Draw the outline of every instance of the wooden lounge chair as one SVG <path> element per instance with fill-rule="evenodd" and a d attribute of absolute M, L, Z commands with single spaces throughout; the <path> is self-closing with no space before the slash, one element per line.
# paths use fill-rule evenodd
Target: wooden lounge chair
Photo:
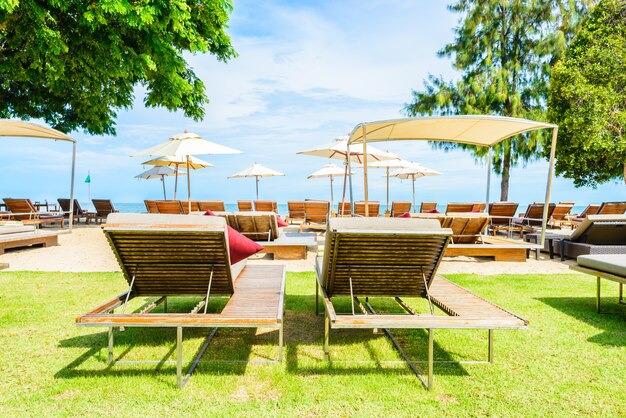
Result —
<path fill-rule="evenodd" d="M 432 211 L 437 210 L 437 203 L 435 202 L 422 202 L 420 206 L 420 213 L 426 213 Z"/>
<path fill-rule="evenodd" d="M 186 213 L 180 200 L 156 200 L 155 204 L 159 213 L 164 214 L 183 214 Z"/>
<path fill-rule="evenodd" d="M 198 203 L 199 210 L 205 212 L 209 210 L 213 212 L 224 212 L 225 210 L 225 206 L 223 201 L 200 201 L 196 202 Z"/>
<path fill-rule="evenodd" d="M 581 255 L 614 254 L 626 254 L 626 215 L 589 215 L 584 220 L 572 233 L 569 237 L 564 236 L 559 242 L 559 248 L 561 259 L 570 258 L 575 258 Z"/>
<path fill-rule="evenodd" d="M 115 363 L 113 353 L 114 329 L 124 327 L 168 327 L 177 329 L 176 356 L 177 381 L 179 388 L 184 385 L 182 370 L 183 328 L 228 328 L 233 327 L 278 329 L 279 354 L 278 361 L 282 360 L 285 265 L 245 265 L 245 260 L 231 266 L 229 254 L 226 224 L 223 218 L 212 216 L 155 215 L 145 214 L 111 214 L 103 228 L 105 234 L 116 256 L 129 287 L 128 291 L 76 319 L 77 326 L 107 327 L 109 331 L 108 348 L 108 360 L 111 365 Z M 171 297 L 197 297 L 185 312 L 169 312 L 167 302 Z M 208 300 L 217 295 L 230 297 L 221 312 L 208 311 Z M 128 304 L 133 298 L 151 298 L 150 303 L 144 304 L 135 310 L 129 310 Z M 208 337 L 196 360 L 200 360 L 215 332 Z M 198 361 L 193 364 L 186 376 L 190 376 Z M 185 306 L 185 299 L 173 306 Z M 162 306 L 160 314 L 153 312 Z"/>
<path fill-rule="evenodd" d="M 144 203 L 146 207 L 147 212 L 150 213 L 159 213 L 155 200 L 144 200 Z"/>
<path fill-rule="evenodd" d="M 238 211 L 242 212 L 245 211 L 251 211 L 253 210 L 252 201 L 250 201 L 238 200 L 237 203 L 238 207 Z"/>
<path fill-rule="evenodd" d="M 338 209 L 337 216 L 350 216 L 352 215 L 351 206 L 350 202 L 339 202 L 338 205 Z"/>
<path fill-rule="evenodd" d="M 64 226 L 64 214 L 48 212 L 50 213 L 38 212 L 30 200 L 31 199 L 13 198 L 4 198 L 3 201 L 11 213 L 11 219 L 22 221 L 24 225 L 60 224 L 62 229 Z"/>
<path fill-rule="evenodd" d="M 520 231 L 520 237 L 523 237 L 524 232 L 534 232 L 541 227 L 542 223 L 544 207 L 544 203 L 532 203 L 527 208 L 525 213 L 519 218 L 514 218 L 512 222 L 513 226 L 521 227 Z M 556 206 L 554 203 L 549 203 L 547 217 L 549 219 Z"/>
<path fill-rule="evenodd" d="M 288 210 L 288 214 L 287 221 L 291 224 L 297 223 L 301 223 L 304 219 L 304 201 L 287 201 Z"/>
<path fill-rule="evenodd" d="M 73 208 L 74 214 L 73 218 L 75 223 L 79 223 L 82 218 L 87 225 L 91 220 L 95 219 L 96 213 L 94 212 L 90 212 L 86 209 L 82 209 L 77 199 L 74 199 L 74 203 Z M 57 199 L 59 206 L 63 212 L 65 218 L 69 221 L 70 209 L 70 199 L 64 198 L 59 198 Z"/>
<path fill-rule="evenodd" d="M 92 199 L 92 202 L 95 208 L 96 212 L 94 216 L 94 221 L 101 221 L 105 220 L 110 213 L 115 213 L 119 211 L 114 208 L 111 200 L 105 199 Z"/>
<path fill-rule="evenodd" d="M 620 215 L 626 213 L 626 202 L 603 202 L 598 210 L 596 214 L 601 215 Z"/>
<path fill-rule="evenodd" d="M 249 238 L 256 241 L 271 241 L 276 239 L 279 235 L 279 229 L 277 223 L 276 214 L 273 212 L 268 212 L 255 211 L 251 212 L 238 212 L 234 213 L 235 221 L 238 226 L 237 230 Z"/>
<path fill-rule="evenodd" d="M 481 235 L 487 228 L 490 219 L 488 214 L 482 213 L 468 212 L 470 213 L 453 213 L 440 218 L 441 228 L 450 228 L 452 231 L 451 243 L 456 244 L 474 244 L 482 241 Z"/>
<path fill-rule="evenodd" d="M 368 217 L 378 217 L 380 208 L 380 202 L 376 201 L 368 201 Z M 354 204 L 354 212 L 356 216 L 366 217 L 365 206 L 365 201 L 355 201 Z"/>
<path fill-rule="evenodd" d="M 201 211 L 198 201 L 192 200 L 191 203 L 191 212 L 196 212 Z M 181 201 L 181 204 L 183 208 L 183 212 L 186 214 L 190 213 L 189 212 L 189 201 Z"/>
<path fill-rule="evenodd" d="M 585 217 L 589 215 L 596 215 L 601 205 L 599 204 L 589 204 L 580 214 L 576 214 L 568 215 L 567 218 L 572 222 L 582 222 L 582 221 Z"/>
<path fill-rule="evenodd" d="M 514 202 L 493 202 L 489 204 L 489 209 L 490 223 L 489 228 L 493 235 L 496 236 L 497 232 L 502 230 L 507 231 L 521 231 L 522 227 L 518 225 L 513 225 L 512 221 L 517 211 L 519 204 Z"/>
<path fill-rule="evenodd" d="M 475 203 L 467 202 L 465 203 L 448 203 L 448 204 L 445 211 L 446 214 L 451 213 L 460 213 L 458 212 L 465 213 L 474 211 Z"/>
<path fill-rule="evenodd" d="M 412 362 L 408 361 L 411 368 L 430 391 L 433 384 L 433 350 L 434 330 L 441 328 L 469 328 L 489 330 L 488 362 L 493 360 L 493 329 L 522 329 L 527 327 L 527 321 L 501 308 L 463 288 L 441 277 L 435 275 L 452 233 L 450 229 L 440 228 L 438 221 L 434 219 L 408 219 L 386 218 L 376 220 L 363 218 L 330 218 L 323 258 L 318 258 L 316 266 L 318 281 L 316 296 L 316 309 L 320 308 L 318 299 L 321 290 L 325 314 L 324 355 L 329 358 L 330 330 L 344 328 L 383 329 L 400 352 L 408 359 L 391 333 L 390 329 L 399 328 L 428 329 L 428 379 L 423 379 Z M 368 297 L 392 297 L 409 315 L 387 314 L 376 311 Z M 413 297 L 424 298 L 428 301 L 429 311 L 420 315 L 401 297 Z M 333 302 L 333 297 L 350 297 L 351 309 L 348 313 L 338 313 Z M 448 316 L 436 314 L 433 305 L 437 306 Z"/>
<path fill-rule="evenodd" d="M 405 213 L 409 213 L 411 210 L 412 205 L 411 202 L 407 201 L 393 201 L 392 204 L 391 213 L 391 217 L 396 217 L 401 215 Z"/>
<path fill-rule="evenodd" d="M 324 231 L 326 228 L 326 224 L 329 217 L 330 203 L 327 201 L 314 201 L 305 201 L 305 213 L 304 220 L 300 226 L 300 231 L 307 229 L 319 230 Z"/>
<path fill-rule="evenodd" d="M 277 201 L 265 201 L 255 200 L 254 203 L 254 210 L 258 212 L 271 212 L 278 213 L 277 205 Z"/>
<path fill-rule="evenodd" d="M 574 202 L 560 202 L 554 206 L 555 208 L 548 222 L 548 225 L 553 228 L 560 228 L 566 225 L 572 225 L 568 218 L 568 216 L 574 206 Z"/>
<path fill-rule="evenodd" d="M 609 254 L 602 255 L 582 255 L 577 257 L 577 264 L 570 266 L 570 269 L 583 273 L 596 276 L 596 308 L 598 313 L 618 313 L 616 312 L 601 312 L 601 278 L 619 283 L 619 292 L 618 305 L 626 305 L 624 298 L 624 292 L 623 287 L 626 282 L 626 257 L 621 255 Z"/>

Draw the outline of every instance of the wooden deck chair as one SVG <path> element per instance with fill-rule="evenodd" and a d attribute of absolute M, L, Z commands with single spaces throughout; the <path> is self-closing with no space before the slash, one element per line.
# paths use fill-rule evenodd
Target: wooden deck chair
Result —
<path fill-rule="evenodd" d="M 146 209 L 148 213 L 159 213 L 158 209 L 156 205 L 156 201 L 154 200 L 144 200 L 144 202 Z"/>
<path fill-rule="evenodd" d="M 48 212 L 39 212 L 29 199 L 19 198 L 4 198 L 3 200 L 7 208 L 11 212 L 10 219 L 22 221 L 24 225 L 60 224 L 61 228 L 63 228 L 65 219 L 63 214 Z"/>
<path fill-rule="evenodd" d="M 314 201 L 305 201 L 305 213 L 304 220 L 300 226 L 301 232 L 305 229 L 322 230 L 323 232 L 326 228 L 327 221 L 329 217 L 330 203 L 327 201 Z"/>
<path fill-rule="evenodd" d="M 507 231 L 521 231 L 522 227 L 518 225 L 513 225 L 512 221 L 516 214 L 519 204 L 514 202 L 493 202 L 489 204 L 489 211 L 490 221 L 489 228 L 494 236 L 498 233 L 497 232 L 502 230 Z"/>
<path fill-rule="evenodd" d="M 277 223 L 276 214 L 273 212 L 267 212 L 256 211 L 252 212 L 234 212 L 235 221 L 239 227 L 235 228 L 242 234 L 255 241 L 272 241 L 279 237 L 279 229 Z"/>
<path fill-rule="evenodd" d="M 253 210 L 252 201 L 242 200 L 238 200 L 237 203 L 238 207 L 238 211 L 242 212 L 243 211 L 251 211 Z"/>
<path fill-rule="evenodd" d="M 77 199 L 74 200 L 73 210 L 74 214 L 73 218 L 75 223 L 79 223 L 82 218 L 87 225 L 92 219 L 95 219 L 96 212 L 90 212 L 86 209 L 82 209 Z M 59 198 L 57 199 L 59 206 L 63 212 L 65 218 L 69 221 L 70 209 L 70 199 L 66 198 Z"/>
<path fill-rule="evenodd" d="M 598 210 L 597 215 L 620 215 L 626 213 L 626 202 L 603 202 Z"/>
<path fill-rule="evenodd" d="M 129 286 L 126 292 L 76 319 L 76 325 L 105 327 L 109 328 L 108 351 L 108 360 L 111 365 L 115 363 L 113 352 L 114 329 L 125 327 L 168 327 L 177 329 L 176 356 L 177 382 L 181 388 L 193 371 L 197 362 L 193 363 L 184 381 L 182 371 L 183 328 L 215 328 L 219 327 L 270 328 L 279 329 L 279 362 L 282 358 L 285 271 L 284 265 L 267 265 L 245 266 L 245 260 L 231 266 L 226 224 L 223 218 L 212 216 L 129 214 L 114 213 L 109 216 L 103 229 Z M 168 299 L 181 296 L 197 298 L 185 312 L 168 310 Z M 219 312 L 208 312 L 208 300 L 216 295 L 231 296 L 224 308 Z M 152 299 L 137 308 L 129 308 L 129 301 L 136 298 L 147 298 Z M 200 360 L 215 332 L 208 337 L 196 360 Z"/>
<path fill-rule="evenodd" d="M 474 209 L 474 203 L 471 203 L 467 202 L 465 203 L 448 203 L 448 204 L 445 211 L 446 214 L 451 213 L 456 213 L 460 212 L 463 213 L 472 212 Z"/>
<path fill-rule="evenodd" d="M 512 222 L 514 226 L 518 226 L 521 227 L 520 231 L 520 237 L 523 237 L 524 232 L 535 232 L 537 228 L 540 228 L 542 224 L 544 205 L 544 203 L 532 203 L 527 207 L 526 211 L 521 218 L 514 218 Z M 547 218 L 550 218 L 555 208 L 555 203 L 549 203 Z"/>
<path fill-rule="evenodd" d="M 408 201 L 393 201 L 392 204 L 391 213 L 391 217 L 397 217 L 405 213 L 409 213 L 411 211 L 412 203 Z"/>
<path fill-rule="evenodd" d="M 420 209 L 420 213 L 424 213 L 429 212 L 435 210 L 437 210 L 437 203 L 435 202 L 421 202 Z"/>
<path fill-rule="evenodd" d="M 601 204 L 589 204 L 580 214 L 576 214 L 568 215 L 567 218 L 570 222 L 573 230 L 589 215 L 593 215 L 597 214 L 600 208 Z"/>
<path fill-rule="evenodd" d="M 339 202 L 337 206 L 338 207 L 337 216 L 350 216 L 352 215 L 351 206 L 350 202 Z"/>
<path fill-rule="evenodd" d="M 480 202 L 478 203 L 474 203 L 472 208 L 472 212 L 485 212 L 486 204 L 485 202 Z"/>
<path fill-rule="evenodd" d="M 112 201 L 108 199 L 92 199 L 92 202 L 96 211 L 94 217 L 94 221 L 101 221 L 105 220 L 110 213 L 115 213 L 119 211 L 114 208 Z"/>
<path fill-rule="evenodd" d="M 380 208 L 380 202 L 376 201 L 368 201 L 368 217 L 378 217 Z M 365 201 L 354 201 L 354 212 L 356 216 L 365 217 Z"/>
<path fill-rule="evenodd" d="M 287 220 L 290 224 L 297 223 L 301 223 L 304 219 L 304 207 L 305 201 L 287 201 L 288 211 L 288 216 Z"/>
<path fill-rule="evenodd" d="M 223 201 L 198 201 L 198 206 L 200 211 L 206 212 L 208 210 L 215 212 L 219 211 L 220 212 L 225 212 L 225 205 Z"/>
<path fill-rule="evenodd" d="M 184 214 L 185 212 L 181 201 L 177 200 L 156 200 L 155 202 L 158 212 L 162 214 Z"/>
<path fill-rule="evenodd" d="M 452 235 L 451 242 L 455 244 L 474 244 L 480 242 L 482 242 L 481 235 L 486 229 L 489 223 L 489 215 L 485 213 L 478 213 L 470 212 L 468 213 L 454 213 L 445 216 L 440 220 L 442 228 L 450 228 L 452 231 Z"/>
<path fill-rule="evenodd" d="M 254 210 L 258 212 L 271 212 L 278 213 L 277 202 L 275 201 L 267 201 L 255 200 L 254 203 Z"/>
<path fill-rule="evenodd" d="M 323 257 L 317 259 L 316 268 L 318 283 L 316 295 L 316 311 L 319 307 L 319 292 L 321 291 L 325 313 L 324 354 L 328 361 L 330 354 L 330 330 L 344 328 L 383 329 L 404 358 L 408 359 L 389 329 L 401 328 L 428 329 L 428 379 L 424 379 L 412 362 L 408 361 L 411 368 L 430 391 L 433 384 L 433 350 L 434 330 L 441 328 L 469 328 L 489 330 L 488 360 L 492 362 L 493 348 L 493 329 L 526 328 L 527 322 L 461 287 L 435 275 L 452 233 L 451 229 L 441 228 L 437 219 L 357 218 L 330 218 Z M 368 297 L 392 297 L 409 315 L 377 313 Z M 419 315 L 402 297 L 425 298 L 428 302 L 428 312 Z M 350 297 L 351 311 L 338 313 L 333 303 L 333 297 Z M 445 314 L 436 314 L 433 305 L 439 307 Z"/>
<path fill-rule="evenodd" d="M 568 218 L 568 216 L 574 206 L 574 202 L 568 202 L 564 203 L 560 202 L 556 204 L 551 216 L 548 222 L 549 226 L 556 228 L 560 228 L 565 225 L 572 225 Z"/>
<path fill-rule="evenodd" d="M 192 200 L 191 201 L 191 212 L 198 212 L 201 210 L 198 201 Z M 183 212 L 186 214 L 190 213 L 189 212 L 189 201 L 181 201 L 181 204 L 183 208 Z"/>

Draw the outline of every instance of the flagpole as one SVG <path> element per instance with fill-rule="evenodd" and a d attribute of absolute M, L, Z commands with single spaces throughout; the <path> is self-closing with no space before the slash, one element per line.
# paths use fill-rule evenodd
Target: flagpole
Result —
<path fill-rule="evenodd" d="M 90 172 L 88 170 L 88 176 L 89 182 L 87 183 L 88 185 L 88 202 L 87 207 L 89 208 L 91 204 L 90 189 L 91 180 L 90 176 Z"/>

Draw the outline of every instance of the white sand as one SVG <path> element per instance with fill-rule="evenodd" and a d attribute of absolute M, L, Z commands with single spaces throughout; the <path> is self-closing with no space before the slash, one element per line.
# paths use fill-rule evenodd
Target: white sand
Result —
<path fill-rule="evenodd" d="M 71 234 L 64 234 L 59 236 L 59 246 L 44 248 L 38 247 L 10 250 L 0 256 L 0 263 L 9 263 L 9 270 L 59 271 L 64 272 L 79 272 L 120 271 L 118 264 L 99 226 L 86 226 L 80 225 L 75 227 Z M 573 273 L 569 268 L 573 261 L 560 262 L 558 258 L 551 261 L 546 254 L 542 254 L 540 260 L 535 260 L 533 256 L 525 262 L 495 262 L 488 258 L 458 257 L 446 257 L 440 267 L 439 272 L 443 274 L 462 273 L 473 273 L 486 275 L 505 274 L 542 274 Z M 309 251 L 307 260 L 300 260 L 274 261 L 268 256 L 253 256 L 249 262 L 257 264 L 276 263 L 287 264 L 287 271 L 313 271 L 316 252 Z"/>

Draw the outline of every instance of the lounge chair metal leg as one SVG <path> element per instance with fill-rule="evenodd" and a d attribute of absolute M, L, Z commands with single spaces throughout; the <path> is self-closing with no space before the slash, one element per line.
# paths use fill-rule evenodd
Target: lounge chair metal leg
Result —
<path fill-rule="evenodd" d="M 182 333 L 183 327 L 177 327 L 177 341 L 176 345 L 177 359 L 177 387 L 182 388 L 182 339 L 183 331 Z"/>
<path fill-rule="evenodd" d="M 325 361 L 329 361 L 329 345 L 330 323 L 330 319 L 328 314 L 326 311 L 325 315 L 324 328 L 324 359 Z"/>
<path fill-rule="evenodd" d="M 489 363 L 493 363 L 493 348 L 494 334 L 494 330 L 489 328 L 488 333 L 488 359 Z"/>
<path fill-rule="evenodd" d="M 108 364 L 111 365 L 113 364 L 113 356 L 114 336 L 114 331 L 113 327 L 109 327 L 108 332 Z"/>
<path fill-rule="evenodd" d="M 432 329 L 428 329 L 428 388 L 427 386 L 428 391 L 431 391 L 433 386 L 433 374 L 434 352 L 434 329 L 430 328 Z"/>

